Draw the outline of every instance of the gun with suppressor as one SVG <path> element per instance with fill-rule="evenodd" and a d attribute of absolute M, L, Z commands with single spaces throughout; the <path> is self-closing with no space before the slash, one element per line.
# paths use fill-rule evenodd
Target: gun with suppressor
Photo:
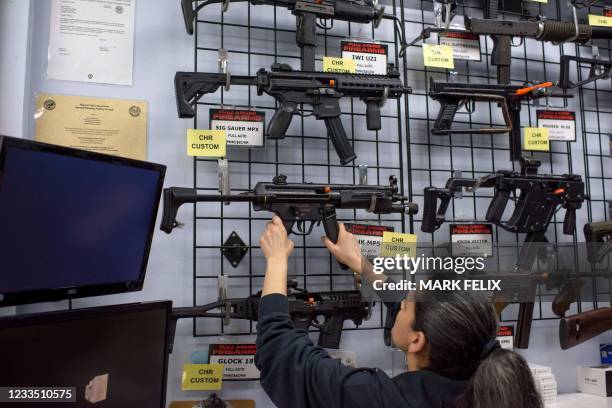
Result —
<path fill-rule="evenodd" d="M 361 291 L 313 292 L 297 288 L 296 282 L 290 282 L 290 291 L 288 295 L 289 313 L 297 329 L 308 330 L 311 326 L 320 330 L 318 346 L 325 348 L 338 348 L 340 343 L 344 320 L 351 320 L 357 327 L 370 318 L 374 303 L 363 300 Z M 170 330 L 170 353 L 172 350 L 177 319 L 206 317 L 223 319 L 225 325 L 229 325 L 232 318 L 257 322 L 261 292 L 246 298 L 228 299 L 221 298 L 217 301 L 206 305 L 191 307 L 174 308 L 172 312 L 172 320 Z"/>
<path fill-rule="evenodd" d="M 384 6 L 379 5 L 377 1 L 367 0 L 206 0 L 195 7 L 196 0 L 180 0 L 186 29 L 189 34 L 194 34 L 194 22 L 199 11 L 209 4 L 222 3 L 224 12 L 229 7 L 229 3 L 247 1 L 253 5 L 267 5 L 283 7 L 291 11 L 296 17 L 296 41 L 301 50 L 302 71 L 314 71 L 315 67 L 316 39 L 316 25 L 323 29 L 332 29 L 334 20 L 338 20 L 362 24 L 372 23 L 376 29 L 383 19 L 393 20 L 396 33 L 402 46 L 398 56 L 403 57 L 406 47 L 400 20 L 394 15 L 384 13 Z M 331 24 L 317 22 L 317 20 L 331 20 Z"/>
<path fill-rule="evenodd" d="M 334 73 L 293 71 L 288 64 L 273 64 L 270 72 L 260 68 L 256 76 L 238 76 L 222 73 L 177 72 L 175 78 L 175 87 L 178 113 L 180 118 L 189 118 L 195 115 L 194 105 L 205 94 L 216 92 L 220 86 L 225 86 L 227 91 L 230 84 L 239 85 L 256 85 L 258 95 L 266 94 L 274 97 L 280 105 L 267 127 L 267 136 L 272 139 L 283 139 L 294 115 L 302 113 L 301 105 L 305 104 L 313 106 L 313 114 L 316 118 L 325 122 L 328 134 L 340 159 L 341 164 L 345 165 L 355 159 L 356 155 L 343 127 L 340 117 L 341 113 L 339 99 L 343 97 L 358 97 L 366 103 L 366 124 L 368 130 L 381 130 L 381 108 L 388 98 L 399 99 L 404 93 L 411 93 L 412 89 L 403 85 L 399 72 L 393 65 L 389 65 L 388 75 L 365 75 Z"/>
<path fill-rule="evenodd" d="M 605 256 L 612 252 L 612 221 L 606 221 L 602 222 L 585 223 L 584 230 L 585 237 L 587 244 L 587 253 L 588 261 L 592 263 L 600 263 L 604 260 Z"/>
<path fill-rule="evenodd" d="M 565 93 L 550 93 L 545 90 L 554 86 L 553 82 L 548 82 L 540 84 L 527 86 L 436 82 L 432 76 L 430 82 L 429 96 L 440 103 L 441 107 L 431 132 L 432 135 L 466 134 L 500 134 L 509 133 L 511 162 L 521 158 L 522 145 L 520 119 L 521 105 L 523 101 L 528 101 L 545 97 L 573 97 Z M 464 105 L 468 108 L 468 112 L 473 112 L 473 105 L 470 109 L 470 104 L 476 102 L 496 102 L 501 109 L 505 124 L 499 127 L 453 129 L 452 127 L 457 110 Z"/>
<path fill-rule="evenodd" d="M 561 65 L 559 86 L 564 89 L 569 89 L 584 86 L 582 85 L 602 79 L 608 79 L 612 77 L 612 61 L 605 61 L 593 58 L 585 58 L 567 55 L 562 55 L 560 62 Z M 586 79 L 581 79 L 576 82 L 572 82 L 570 78 L 571 68 L 574 61 L 576 64 L 577 71 L 580 71 L 582 65 L 587 65 L 589 68 L 589 73 Z"/>
<path fill-rule="evenodd" d="M 407 197 L 400 195 L 396 177 L 391 175 L 389 186 L 343 185 L 305 183 L 301 184 L 288 184 L 285 175 L 275 176 L 272 182 L 258 182 L 253 191 L 236 195 L 200 195 L 196 189 L 175 187 L 165 188 L 163 195 L 163 211 L 160 229 L 169 234 L 178 224 L 176 218 L 179 207 L 184 203 L 207 202 L 251 202 L 254 211 L 270 211 L 281 218 L 288 234 L 307 235 L 312 232 L 314 225 L 322 223 L 327 236 L 332 242 L 337 243 L 339 233 L 336 217 L 336 209 L 363 209 L 375 214 L 417 214 L 418 206 L 407 201 Z M 293 225 L 297 225 L 297 231 L 294 231 Z"/>
<path fill-rule="evenodd" d="M 491 56 L 491 64 L 497 67 L 498 84 L 510 84 L 511 50 L 513 38 L 518 37 L 522 39 L 527 38 L 558 43 L 571 42 L 584 44 L 594 39 L 612 39 L 612 28 L 594 26 L 583 24 L 576 24 L 572 22 L 564 22 L 548 20 L 534 21 L 519 21 L 488 19 L 480 19 L 465 17 L 465 28 L 474 34 L 491 36 L 494 44 Z"/>
<path fill-rule="evenodd" d="M 562 318 L 559 325 L 559 335 L 560 345 L 563 350 L 566 350 L 580 344 L 605 332 L 612 329 L 612 308 L 600 308 Z"/>

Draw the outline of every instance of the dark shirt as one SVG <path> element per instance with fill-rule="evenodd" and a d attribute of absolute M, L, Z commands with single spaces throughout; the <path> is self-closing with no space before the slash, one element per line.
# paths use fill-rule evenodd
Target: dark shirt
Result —
<path fill-rule="evenodd" d="M 450 408 L 455 405 L 451 402 L 466 388 L 467 382 L 449 379 L 427 370 L 408 372 L 392 378 L 379 369 L 353 368 L 345 366 L 338 360 L 332 359 L 324 349 L 314 346 L 305 331 L 296 329 L 289 316 L 287 298 L 279 293 L 262 297 L 259 307 L 259 316 L 257 330 L 257 353 L 254 360 L 261 373 L 261 385 L 274 403 L 281 408 L 329 408 L 342 407 L 361 408 L 393 407 L 404 408 Z"/>

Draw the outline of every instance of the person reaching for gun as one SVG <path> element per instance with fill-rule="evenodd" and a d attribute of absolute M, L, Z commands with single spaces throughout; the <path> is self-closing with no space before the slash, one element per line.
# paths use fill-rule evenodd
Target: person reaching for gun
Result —
<path fill-rule="evenodd" d="M 351 368 L 332 358 L 324 349 L 314 346 L 305 331 L 296 329 L 289 316 L 286 296 L 287 290 L 288 259 L 294 247 L 280 218 L 275 216 L 261 236 L 260 245 L 267 262 L 257 329 L 257 351 L 255 362 L 261 373 L 261 385 L 277 407 L 313 408 L 318 407 L 394 407 L 517 408 L 539 408 L 543 406 L 525 359 L 512 351 L 501 349 L 496 337 L 498 323 L 495 310 L 485 297 L 474 292 L 418 292 L 410 294 L 402 303 L 392 330 L 393 343 L 406 354 L 407 372 L 391 378 L 379 368 Z M 338 260 L 366 279 L 372 279 L 354 237 L 340 224 L 340 233 L 336 245 L 324 239 L 325 245 Z"/>

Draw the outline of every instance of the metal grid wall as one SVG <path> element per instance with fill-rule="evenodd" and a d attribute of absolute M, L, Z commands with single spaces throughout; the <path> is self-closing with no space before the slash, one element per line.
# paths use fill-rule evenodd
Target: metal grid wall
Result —
<path fill-rule="evenodd" d="M 365 131 L 365 105 L 360 100 L 341 99 L 342 122 L 358 156 L 352 165 L 341 166 L 327 137 L 323 123 L 309 116 L 295 116 L 284 141 L 267 141 L 267 147 L 249 149 L 228 147 L 228 155 L 231 189 L 233 194 L 247 191 L 260 181 L 271 181 L 274 175 L 286 174 L 288 182 L 344 184 L 358 184 L 358 165 L 368 165 L 368 184 L 388 185 L 389 175 L 397 175 L 402 190 L 404 185 L 404 153 L 402 100 L 389 101 L 382 111 L 383 127 L 380 132 Z M 195 306 L 216 300 L 217 274 L 229 277 L 228 291 L 231 298 L 247 296 L 260 290 L 265 269 L 265 263 L 258 248 L 258 238 L 272 214 L 265 212 L 253 212 L 248 203 L 233 203 L 229 206 L 201 203 L 194 206 L 193 300 Z M 223 47 L 229 54 L 229 68 L 233 74 L 253 75 L 262 67 L 268 69 L 273 62 L 287 63 L 297 70 L 300 66 L 299 49 L 295 43 L 295 17 L 284 8 L 268 6 L 252 6 L 248 4 L 232 4 L 225 14 L 216 6 L 208 6 L 201 11 L 196 25 L 194 58 L 196 71 L 217 72 L 217 50 Z M 353 277 L 336 264 L 323 246 L 318 236 L 323 234 L 323 227 L 315 227 L 312 236 L 292 237 L 296 245 L 290 266 L 290 276 L 297 280 L 300 287 L 315 291 L 353 289 Z M 369 25 L 336 22 L 328 29 L 318 29 L 317 65 L 321 63 L 323 56 L 340 56 L 339 41 L 346 38 L 370 39 L 389 45 L 389 62 L 398 62 L 398 39 L 391 23 L 385 20 L 376 31 Z M 229 91 L 205 96 L 197 105 L 194 128 L 206 129 L 209 125 L 208 109 L 217 107 L 264 110 L 268 122 L 276 107 L 274 98 L 266 96 L 257 96 L 253 88 L 232 86 Z M 194 187 L 203 193 L 213 194 L 218 191 L 217 159 L 195 158 L 194 163 Z M 254 333 L 254 323 L 233 321 L 228 327 L 213 319 L 195 319 L 194 336 Z M 400 215 L 378 216 L 361 211 L 338 210 L 339 219 L 354 222 L 385 223 L 400 231 L 404 231 L 405 217 Z M 247 245 L 248 252 L 238 267 L 234 268 L 221 255 L 223 243 L 232 231 L 236 231 Z M 361 328 L 381 328 L 383 319 L 380 307 L 372 319 Z M 402 9 L 399 2 L 394 9 Z"/>

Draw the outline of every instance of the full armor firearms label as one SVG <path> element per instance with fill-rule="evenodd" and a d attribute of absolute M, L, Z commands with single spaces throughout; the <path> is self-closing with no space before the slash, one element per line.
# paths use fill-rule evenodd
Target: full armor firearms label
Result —
<path fill-rule="evenodd" d="M 575 112 L 569 111 L 543 110 L 537 110 L 537 126 L 540 128 L 547 128 L 549 131 L 549 141 L 555 141 L 576 142 L 576 117 Z"/>
<path fill-rule="evenodd" d="M 214 364 L 223 364 L 223 381 L 257 380 L 260 380 L 260 372 L 256 367 L 254 361 L 256 350 L 256 345 L 252 343 L 245 344 L 209 344 L 209 363 Z"/>
<path fill-rule="evenodd" d="M 498 332 L 497 339 L 500 343 L 500 344 L 503 349 L 514 350 L 514 326 L 499 326 Z"/>
<path fill-rule="evenodd" d="M 264 135 L 265 119 L 265 112 L 248 110 L 226 109 L 210 109 L 209 113 L 211 130 L 222 130 L 226 131 L 228 146 L 247 147 L 263 147 L 265 143 Z"/>
<path fill-rule="evenodd" d="M 381 256 L 381 246 L 383 234 L 386 231 L 394 232 L 394 227 L 376 225 L 360 224 L 344 223 L 345 227 L 347 231 L 355 235 L 361 248 L 362 255 L 369 259 L 372 259 Z"/>
<path fill-rule="evenodd" d="M 361 42 L 347 41 L 343 40 L 340 44 L 343 58 L 351 59 L 355 61 L 356 67 L 355 73 L 359 74 L 380 75 L 387 75 L 388 45 L 379 43 Z"/>
<path fill-rule="evenodd" d="M 493 244 L 493 229 L 491 224 L 450 224 L 452 251 L 453 256 L 492 256 Z"/>
<path fill-rule="evenodd" d="M 480 38 L 479 36 L 466 31 L 452 31 L 452 30 L 443 34 L 441 33 L 438 38 L 440 45 L 452 46 L 454 60 L 481 61 L 480 44 Z"/>

